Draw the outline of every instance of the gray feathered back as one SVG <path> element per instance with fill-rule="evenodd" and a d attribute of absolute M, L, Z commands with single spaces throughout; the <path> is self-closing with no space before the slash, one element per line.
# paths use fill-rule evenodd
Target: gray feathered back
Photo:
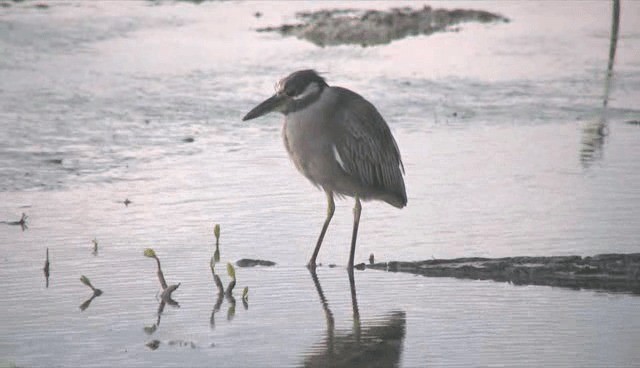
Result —
<path fill-rule="evenodd" d="M 341 105 L 336 109 L 338 114 L 337 119 L 342 122 L 335 128 L 344 130 L 336 133 L 338 139 L 336 147 L 343 161 L 345 170 L 351 175 L 358 178 L 362 184 L 381 191 L 390 192 L 398 198 L 393 205 L 403 208 L 407 202 L 406 192 L 403 178 L 404 168 L 398 147 L 385 120 L 373 105 L 356 93 L 340 87 L 333 87 L 340 95 L 339 101 Z"/>

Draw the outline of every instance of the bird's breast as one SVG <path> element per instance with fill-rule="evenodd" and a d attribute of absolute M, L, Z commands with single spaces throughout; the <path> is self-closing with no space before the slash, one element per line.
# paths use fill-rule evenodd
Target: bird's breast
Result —
<path fill-rule="evenodd" d="M 284 144 L 291 159 L 298 170 L 311 181 L 315 184 L 321 185 L 329 178 L 325 178 L 330 171 L 329 165 L 334 162 L 331 149 L 332 145 L 331 138 L 326 129 L 325 122 L 317 119 L 312 119 L 307 116 L 300 114 L 291 114 L 286 117 L 282 132 Z"/>

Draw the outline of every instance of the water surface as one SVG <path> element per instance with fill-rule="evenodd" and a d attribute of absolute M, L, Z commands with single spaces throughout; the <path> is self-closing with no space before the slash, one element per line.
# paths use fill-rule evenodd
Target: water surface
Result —
<path fill-rule="evenodd" d="M 600 119 L 610 28 L 610 3 L 597 2 L 563 3 L 480 2 L 454 4 L 499 12 L 512 20 L 506 24 L 461 26 L 461 31 L 409 38 L 383 46 L 319 48 L 301 40 L 254 32 L 259 27 L 293 21 L 295 11 L 325 8 L 323 3 L 206 2 L 199 5 L 179 2 L 51 2 L 49 9 L 36 9 L 27 2 L 0 10 L 0 220 L 16 221 L 24 211 L 29 217 L 29 229 L 0 224 L 0 275 L 5 295 L 0 301 L 0 360 L 23 366 L 310 366 L 334 354 L 369 346 L 381 336 L 402 336 L 384 355 L 402 366 L 634 366 L 639 359 L 638 296 L 475 281 L 436 279 L 374 271 L 355 272 L 355 300 L 346 270 L 352 219 L 351 201 L 340 201 L 318 260 L 327 266 L 319 268 L 317 283 L 304 267 L 325 217 L 325 198 L 290 165 L 279 137 L 281 117 L 274 115 L 241 123 L 243 114 L 271 93 L 276 80 L 294 70 L 308 66 L 323 72 L 329 83 L 354 89 L 373 102 L 389 122 L 404 158 L 409 205 L 401 211 L 380 203 L 364 203 L 356 261 L 363 262 L 373 253 L 378 261 L 479 256 L 559 255 L 639 252 L 640 164 L 635 155 L 640 130 L 624 122 L 640 116 L 640 6 L 624 1 L 607 137 L 601 143 L 585 144 L 585 127 Z M 222 224 L 222 262 L 248 257 L 276 261 L 274 268 L 237 269 L 236 313 L 228 320 L 229 301 L 225 299 L 211 321 L 217 296 L 208 265 L 214 250 L 213 223 Z M 157 323 L 158 287 L 153 261 L 141 255 L 148 246 L 156 250 L 169 283 L 182 283 L 174 295 L 181 307 L 166 307 L 153 334 L 149 328 Z M 84 274 L 103 292 L 84 312 L 79 307 L 92 293 L 78 279 Z M 344 6 L 387 9 L 397 2 L 355 2 Z M 47 289 L 42 270 L 47 246 L 51 256 L 51 279 Z M 239 299 L 244 285 L 251 289 L 247 311 Z M 98 254 L 91 254 L 93 238 L 99 242 Z M 145 344 L 158 339 L 156 351 Z"/>

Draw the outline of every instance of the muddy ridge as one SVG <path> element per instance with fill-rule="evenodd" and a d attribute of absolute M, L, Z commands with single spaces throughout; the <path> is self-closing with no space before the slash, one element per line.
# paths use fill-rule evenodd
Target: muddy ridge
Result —
<path fill-rule="evenodd" d="M 562 287 L 577 289 L 593 289 L 617 292 L 628 292 L 640 295 L 640 253 L 632 254 L 603 254 L 590 257 L 570 256 L 538 257 L 476 258 L 461 258 L 446 260 L 440 259 L 412 262 L 390 262 L 370 264 L 367 268 L 398 272 L 417 274 L 429 277 L 451 277 L 464 279 L 489 280 L 512 283 L 516 285 L 542 285 Z"/>
<path fill-rule="evenodd" d="M 384 44 L 410 36 L 421 35 L 428 35 L 436 32 L 453 31 L 457 30 L 454 26 L 461 23 L 468 22 L 490 23 L 495 22 L 509 22 L 509 19 L 501 15 L 479 10 L 456 9 L 452 10 L 442 9 L 434 9 L 425 5 L 422 9 L 413 9 L 409 7 L 393 8 L 388 11 L 345 9 L 322 10 L 313 12 L 300 12 L 295 15 L 301 22 L 297 24 L 285 24 L 280 26 L 259 28 L 257 32 L 277 32 L 285 36 L 294 36 L 300 39 L 305 39 L 321 47 L 348 44 L 356 44 L 364 47 L 368 46 Z"/>

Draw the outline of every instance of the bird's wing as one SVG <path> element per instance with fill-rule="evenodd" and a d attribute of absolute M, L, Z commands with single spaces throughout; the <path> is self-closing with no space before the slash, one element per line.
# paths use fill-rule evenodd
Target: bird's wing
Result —
<path fill-rule="evenodd" d="M 338 109 L 339 118 L 338 131 L 336 138 L 336 148 L 342 161 L 341 165 L 348 174 L 356 178 L 363 184 L 370 187 L 392 192 L 399 195 L 406 203 L 406 195 L 402 176 L 404 169 L 397 144 L 386 122 L 374 106 L 362 97 L 346 89 L 342 89 L 345 104 Z"/>

